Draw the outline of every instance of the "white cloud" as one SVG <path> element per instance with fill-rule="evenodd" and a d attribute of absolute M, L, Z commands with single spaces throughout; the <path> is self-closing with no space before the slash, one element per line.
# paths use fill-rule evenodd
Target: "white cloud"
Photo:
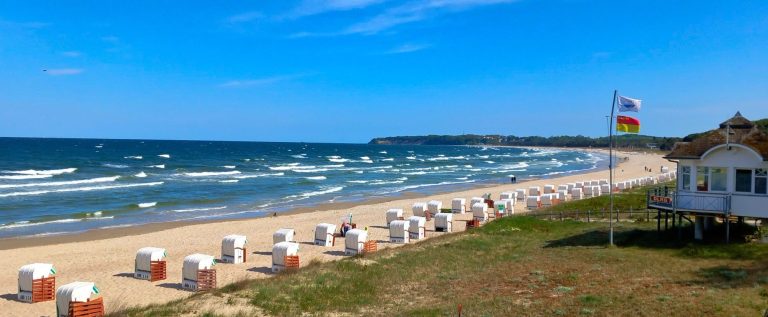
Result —
<path fill-rule="evenodd" d="M 77 51 L 65 51 L 60 53 L 62 54 L 61 55 L 68 57 L 79 57 L 83 54 L 81 52 Z"/>
<path fill-rule="evenodd" d="M 423 50 L 428 48 L 432 45 L 409 44 L 405 44 L 400 46 L 399 46 L 388 51 L 384 53 L 387 54 L 401 54 L 414 52 Z"/>
<path fill-rule="evenodd" d="M 253 21 L 261 18 L 265 16 L 261 12 L 253 11 L 248 11 L 250 12 L 246 12 L 239 14 L 231 16 L 225 19 L 226 22 L 231 24 L 244 23 Z"/>
<path fill-rule="evenodd" d="M 60 68 L 58 69 L 50 69 L 44 70 L 45 73 L 52 76 L 73 75 L 75 75 L 80 74 L 84 72 L 84 69 L 78 68 Z"/>
<path fill-rule="evenodd" d="M 285 81 L 291 80 L 297 78 L 305 76 L 303 75 L 279 75 L 281 76 L 276 76 L 253 79 L 234 80 L 228 81 L 218 85 L 219 87 L 226 88 L 231 88 L 254 87 L 263 86 Z"/>
<path fill-rule="evenodd" d="M 342 34 L 375 34 L 388 29 L 404 24 L 419 21 L 427 18 L 431 16 L 460 11 L 467 10 L 475 7 L 513 2 L 517 0 L 419 0 L 417 1 L 412 1 L 403 5 L 391 8 L 367 21 L 353 25 L 346 29 Z"/>
<path fill-rule="evenodd" d="M 300 17 L 320 14 L 335 11 L 345 11 L 364 8 L 388 1 L 386 0 L 304 0 L 288 17 L 296 18 Z"/>

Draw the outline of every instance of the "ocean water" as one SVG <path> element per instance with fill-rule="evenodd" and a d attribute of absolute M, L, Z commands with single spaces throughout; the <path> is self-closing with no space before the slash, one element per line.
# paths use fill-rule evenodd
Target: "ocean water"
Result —
<path fill-rule="evenodd" d="M 568 150 L 459 146 L 397 146 L 349 144 L 125 140 L 0 138 L 0 237 L 71 233 L 98 228 L 122 227 L 156 222 L 251 217 L 329 202 L 346 202 L 401 195 L 406 192 L 429 193 L 466 189 L 480 185 L 508 183 L 510 174 L 522 179 L 585 171 L 599 167 L 608 158 L 602 155 Z"/>

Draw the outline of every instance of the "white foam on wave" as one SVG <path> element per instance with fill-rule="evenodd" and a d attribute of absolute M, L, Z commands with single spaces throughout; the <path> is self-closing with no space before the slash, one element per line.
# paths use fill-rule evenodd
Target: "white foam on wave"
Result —
<path fill-rule="evenodd" d="M 236 183 L 240 181 L 237 179 L 231 179 L 229 180 L 224 180 L 218 181 L 221 183 Z"/>
<path fill-rule="evenodd" d="M 284 164 L 273 166 L 271 166 L 267 167 L 271 170 L 284 171 L 289 171 L 305 169 L 313 169 L 318 167 L 310 165 L 303 166 L 299 163 L 287 163 L 289 164 Z"/>
<path fill-rule="evenodd" d="M 221 167 L 224 167 L 222 168 L 229 169 L 234 169 L 237 167 L 234 165 L 226 165 Z"/>
<path fill-rule="evenodd" d="M 54 175 L 0 175 L 0 179 L 16 180 L 35 179 L 49 178 L 53 176 Z"/>
<path fill-rule="evenodd" d="M 173 210 L 169 211 L 172 212 L 182 213 L 189 212 L 208 211 L 215 210 L 219 210 L 227 208 L 227 206 L 220 206 L 220 207 L 200 208 L 183 209 Z"/>
<path fill-rule="evenodd" d="M 116 185 L 98 186 L 84 187 L 66 188 L 54 190 L 31 191 L 21 192 L 15 192 L 4 194 L 0 194 L 0 198 L 5 197 L 23 196 L 38 195 L 53 193 L 73 192 L 86 191 L 94 191 L 101 190 L 116 189 L 136 187 L 155 186 L 161 185 L 165 182 L 152 182 L 150 183 L 140 183 L 134 184 Z"/>
<path fill-rule="evenodd" d="M 140 208 L 146 208 L 155 207 L 157 204 L 157 202 L 149 202 L 145 203 L 139 203 L 136 205 Z"/>
<path fill-rule="evenodd" d="M 113 176 L 111 177 L 104 177 L 88 179 L 71 181 L 47 182 L 38 183 L 16 184 L 6 184 L 0 185 L 0 189 L 7 188 L 15 188 L 36 187 L 57 186 L 61 186 L 83 184 L 94 183 L 111 182 L 116 180 L 120 178 L 120 176 Z"/>
<path fill-rule="evenodd" d="M 309 192 L 302 193 L 298 195 L 292 195 L 285 197 L 288 199 L 303 199 L 326 194 L 337 192 L 342 190 L 345 188 L 342 186 L 338 186 L 336 187 L 332 187 L 317 191 Z"/>
<path fill-rule="evenodd" d="M 284 176 L 284 173 L 282 172 L 278 172 L 280 173 L 268 173 L 254 174 L 250 174 L 234 176 L 234 178 L 241 179 L 255 178 L 273 176 Z"/>
<path fill-rule="evenodd" d="M 129 167 L 129 166 L 121 164 L 117 164 L 105 163 L 101 165 L 109 168 L 124 169 Z"/>
<path fill-rule="evenodd" d="M 406 159 L 411 160 L 416 160 L 416 157 L 414 156 L 409 156 L 407 157 L 406 158 Z"/>
<path fill-rule="evenodd" d="M 404 175 L 424 175 L 428 173 L 424 171 L 418 171 L 416 172 L 409 172 L 401 173 Z"/>
<path fill-rule="evenodd" d="M 230 171 L 226 172 L 193 172 L 183 173 L 179 175 L 190 177 L 200 177 L 219 176 L 236 175 L 242 173 L 239 171 Z"/>
<path fill-rule="evenodd" d="M 299 159 L 307 159 L 306 154 L 302 154 L 304 153 L 296 155 L 291 155 L 291 157 Z"/>
<path fill-rule="evenodd" d="M 142 160 L 143 158 L 143 156 L 126 156 L 123 158 L 127 159 L 131 159 Z"/>
<path fill-rule="evenodd" d="M 24 227 L 36 226 L 49 224 L 66 223 L 78 222 L 83 219 L 79 219 L 70 218 L 66 219 L 63 219 L 48 221 L 39 222 L 21 221 L 16 222 L 0 226 L 0 229 L 8 229 Z"/>
<path fill-rule="evenodd" d="M 463 160 L 468 159 L 464 156 L 450 156 L 452 157 L 441 155 L 443 156 L 439 155 L 436 157 L 428 158 L 427 161 L 439 161 L 458 160 Z"/>
<path fill-rule="evenodd" d="M 13 174 L 36 175 L 59 175 L 63 174 L 74 173 L 78 168 L 64 168 L 66 169 L 44 170 L 31 170 L 9 171 L 3 171 L 3 173 Z"/>
<path fill-rule="evenodd" d="M 324 176 L 312 176 L 310 177 L 305 177 L 305 179 L 310 180 L 325 180 L 328 178 Z"/>
<path fill-rule="evenodd" d="M 168 154 L 160 154 L 156 156 L 159 156 L 157 157 L 166 158 L 170 158 L 170 155 Z"/>
<path fill-rule="evenodd" d="M 490 164 L 494 164 L 497 162 L 494 161 L 488 160 L 483 162 Z"/>
<path fill-rule="evenodd" d="M 381 161 L 394 161 L 394 158 L 383 158 L 385 159 L 381 159 Z"/>
<path fill-rule="evenodd" d="M 327 159 L 331 162 L 339 163 L 350 162 L 350 160 L 349 159 L 337 158 L 329 158 Z"/>
<path fill-rule="evenodd" d="M 141 172 L 134 175 L 135 177 L 139 178 L 143 178 L 147 177 L 147 174 L 145 172 L 141 171 Z"/>
<path fill-rule="evenodd" d="M 162 169 L 165 169 L 165 164 L 161 164 L 159 165 L 153 165 L 147 167 Z"/>
<path fill-rule="evenodd" d="M 326 168 L 317 168 L 315 169 L 299 169 L 293 170 L 293 172 L 302 173 L 311 173 L 324 172 L 330 170 Z"/>
<path fill-rule="evenodd" d="M 346 182 L 349 182 L 347 183 L 363 184 L 370 182 L 371 181 L 365 180 L 351 180 Z"/>
<path fill-rule="evenodd" d="M 386 154 L 389 152 L 385 151 L 381 151 L 378 153 L 382 154 Z"/>
<path fill-rule="evenodd" d="M 508 170 L 513 169 L 523 169 L 529 167 L 529 164 L 525 162 L 518 162 L 520 163 L 511 164 L 507 164 L 500 167 L 500 169 L 504 169 Z"/>

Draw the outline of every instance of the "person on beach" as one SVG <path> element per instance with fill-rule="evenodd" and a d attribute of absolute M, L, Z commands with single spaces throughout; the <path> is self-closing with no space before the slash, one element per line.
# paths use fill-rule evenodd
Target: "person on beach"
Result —
<path fill-rule="evenodd" d="M 351 225 L 346 221 L 344 221 L 341 226 L 340 231 L 342 237 L 345 237 L 347 232 L 350 230 L 351 230 Z"/>

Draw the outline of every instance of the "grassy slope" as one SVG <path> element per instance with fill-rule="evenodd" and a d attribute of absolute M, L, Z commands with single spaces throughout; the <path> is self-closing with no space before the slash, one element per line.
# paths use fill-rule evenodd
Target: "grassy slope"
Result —
<path fill-rule="evenodd" d="M 433 316 L 454 315 L 460 303 L 466 316 L 541 315 L 655 316 L 659 315 L 696 316 L 700 315 L 745 316 L 761 315 L 768 305 L 768 245 L 740 244 L 699 244 L 676 242 L 676 232 L 657 234 L 653 223 L 620 223 L 616 236 L 617 248 L 606 248 L 607 230 L 605 223 L 545 221 L 526 216 L 499 219 L 471 232 L 444 236 L 392 250 L 385 250 L 369 256 L 326 263 L 314 263 L 296 273 L 281 274 L 273 278 L 245 281 L 218 291 L 167 304 L 127 310 L 114 315 L 146 316 L 205 315 L 249 315 L 266 313 L 283 316 L 307 314 L 374 315 Z M 629 208 L 618 199 L 617 206 Z"/>

